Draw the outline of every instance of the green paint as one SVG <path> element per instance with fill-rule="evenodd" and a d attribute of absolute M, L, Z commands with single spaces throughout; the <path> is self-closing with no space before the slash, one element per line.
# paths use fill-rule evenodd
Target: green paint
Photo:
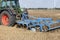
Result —
<path fill-rule="evenodd" d="M 9 8 L 14 10 L 18 13 L 21 13 L 21 9 L 19 5 L 18 0 L 7 0 L 9 1 L 5 0 L 0 0 L 0 9 L 4 8 L 2 9 Z"/>

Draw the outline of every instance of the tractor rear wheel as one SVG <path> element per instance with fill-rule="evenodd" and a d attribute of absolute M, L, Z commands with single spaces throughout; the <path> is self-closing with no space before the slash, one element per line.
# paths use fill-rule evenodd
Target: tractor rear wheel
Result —
<path fill-rule="evenodd" d="M 15 18 L 17 18 L 13 15 L 12 15 L 7 11 L 3 11 L 0 16 L 0 20 L 2 25 L 9 26 L 13 26 L 15 23 Z"/>

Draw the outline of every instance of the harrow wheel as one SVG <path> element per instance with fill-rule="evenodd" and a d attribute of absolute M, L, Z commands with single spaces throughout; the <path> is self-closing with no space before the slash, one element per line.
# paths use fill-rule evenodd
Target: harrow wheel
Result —
<path fill-rule="evenodd" d="M 44 26 L 42 31 L 45 32 L 49 31 L 48 30 L 48 27 L 46 26 Z"/>

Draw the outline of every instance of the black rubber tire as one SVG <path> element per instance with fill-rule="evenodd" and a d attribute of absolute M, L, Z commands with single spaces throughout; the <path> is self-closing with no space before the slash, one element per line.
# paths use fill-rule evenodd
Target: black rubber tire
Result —
<path fill-rule="evenodd" d="M 9 18 L 9 20 L 8 18 L 9 22 L 8 25 L 4 25 L 7 26 L 13 26 L 16 22 L 16 16 L 15 15 L 11 15 L 8 11 L 3 11 L 2 13 L 1 11 L 0 18 L 0 24 L 3 25 L 2 20 L 2 15 L 6 14 Z"/>

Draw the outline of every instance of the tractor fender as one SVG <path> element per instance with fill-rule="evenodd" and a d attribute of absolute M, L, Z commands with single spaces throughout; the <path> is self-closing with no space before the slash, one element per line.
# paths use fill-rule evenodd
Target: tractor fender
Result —
<path fill-rule="evenodd" d="M 1 11 L 0 9 L 0 14 L 4 11 L 8 11 L 10 15 L 15 15 L 17 14 L 10 9 L 2 9 Z"/>

